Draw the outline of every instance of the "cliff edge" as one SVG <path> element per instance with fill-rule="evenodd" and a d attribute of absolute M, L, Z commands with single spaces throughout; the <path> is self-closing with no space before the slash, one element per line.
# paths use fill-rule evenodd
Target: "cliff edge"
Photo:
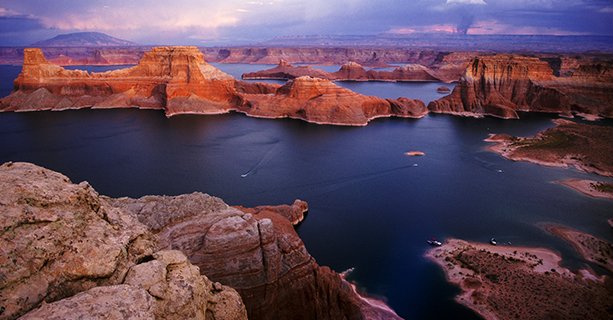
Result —
<path fill-rule="evenodd" d="M 556 77 L 550 65 L 545 61 L 532 57 L 513 55 L 494 55 L 474 58 L 465 71 L 459 82 L 450 95 L 431 102 L 428 106 L 429 110 L 436 113 L 446 113 L 473 116 L 482 116 L 486 115 L 508 119 L 514 119 L 519 118 L 517 111 L 558 113 L 567 116 L 575 114 L 586 115 L 590 117 L 613 117 L 613 83 L 602 77 L 577 76 L 571 77 Z M 600 72 L 598 68 L 593 72 Z"/>
<path fill-rule="evenodd" d="M 61 110 L 87 108 L 138 108 L 163 110 L 167 116 L 182 114 L 216 114 L 237 111 L 256 117 L 279 118 L 287 117 L 301 119 L 309 122 L 342 125 L 366 125 L 369 120 L 383 116 L 423 116 L 428 111 L 422 101 L 406 99 L 388 100 L 362 95 L 343 89 L 322 79 L 309 81 L 330 89 L 321 95 L 314 96 L 304 93 L 288 96 L 285 89 L 277 85 L 238 81 L 205 61 L 202 53 L 195 47 L 157 47 L 146 53 L 135 67 L 98 73 L 92 73 L 80 70 L 68 70 L 47 61 L 40 49 L 24 49 L 24 62 L 22 71 L 14 82 L 14 91 L 7 97 L 0 99 L 0 111 L 11 111 Z M 353 99 L 349 100 L 345 98 L 350 92 Z M 293 105 L 291 109 L 285 108 L 285 104 Z M 267 103 L 267 108 L 256 107 Z M 403 107 L 398 113 L 398 105 Z"/>
<path fill-rule="evenodd" d="M 319 266 L 309 254 L 292 225 L 302 220 L 308 206 L 300 199 L 291 205 L 267 206 L 252 208 L 230 207 L 220 199 L 201 193 L 176 196 L 148 196 L 137 199 L 125 198 L 115 199 L 99 195 L 86 181 L 75 185 L 64 175 L 27 163 L 6 163 L 0 166 L 0 224 L 0 319 L 42 319 L 88 318 L 93 319 L 123 319 L 129 314 L 131 318 L 150 319 L 253 319 L 400 319 L 390 308 L 358 295 L 350 284 L 330 268 Z"/>

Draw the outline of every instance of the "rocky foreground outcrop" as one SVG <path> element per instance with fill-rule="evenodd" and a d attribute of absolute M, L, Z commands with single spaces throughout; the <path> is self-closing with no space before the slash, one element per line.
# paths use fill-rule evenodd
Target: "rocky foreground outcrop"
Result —
<path fill-rule="evenodd" d="M 216 114 L 236 111 L 257 117 L 278 118 L 289 117 L 317 123 L 344 125 L 365 125 L 371 119 L 383 116 L 422 116 L 428 111 L 421 101 L 404 98 L 389 100 L 361 95 L 339 87 L 326 80 L 302 79 L 310 85 L 289 85 L 284 86 L 236 81 L 230 76 L 204 61 L 203 54 L 195 47 L 157 47 L 144 54 L 138 65 L 130 68 L 98 73 L 91 73 L 79 70 L 68 70 L 47 61 L 40 49 L 25 49 L 23 69 L 15 81 L 13 94 L 0 100 L 0 110 L 8 111 L 60 110 L 86 108 L 125 108 L 132 107 L 163 110 L 167 116 L 182 114 Z M 305 88 L 310 90 L 296 94 L 288 94 L 288 86 L 299 89 Z"/>
<path fill-rule="evenodd" d="M 285 79 L 283 80 L 293 79 L 304 76 L 310 76 L 335 81 L 422 81 L 440 81 L 449 82 L 456 81 L 459 77 L 461 73 L 450 77 L 447 71 L 440 76 L 435 71 L 420 64 L 408 64 L 397 67 L 390 71 L 373 69 L 367 70 L 361 65 L 355 62 L 349 62 L 342 65 L 338 71 L 334 72 L 328 72 L 308 66 L 294 66 L 290 64 L 285 60 L 281 60 L 274 68 L 243 74 L 242 79 Z"/>
<path fill-rule="evenodd" d="M 13 319 L 25 314 L 24 319 L 59 319 L 74 318 L 123 319 L 129 315 L 141 319 L 209 319 L 246 319 L 245 307 L 236 291 L 228 287 L 213 283 L 200 273 L 197 267 L 191 264 L 181 251 L 161 251 L 154 235 L 130 213 L 113 206 L 98 195 L 88 183 L 73 184 L 64 175 L 27 163 L 5 163 L 0 168 L 0 248 L 0 319 Z"/>
<path fill-rule="evenodd" d="M 149 196 L 137 199 L 126 198 L 110 199 L 113 205 L 133 213 L 159 237 L 161 248 L 181 250 L 211 279 L 233 287 L 240 293 L 251 319 L 398 319 L 393 311 L 358 295 L 350 284 L 329 268 L 319 266 L 309 254 L 292 226 L 302 220 L 307 209 L 306 202 L 298 200 L 291 206 L 265 206 L 253 208 L 230 207 L 219 199 L 198 193 L 174 197 Z"/>
<path fill-rule="evenodd" d="M 477 56 L 469 65 L 464 74 L 450 95 L 432 102 L 427 106 L 431 112 L 476 116 L 488 115 L 507 119 L 519 117 L 517 111 L 558 113 L 567 116 L 578 114 L 590 117 L 613 117 L 613 82 L 609 80 L 603 68 L 577 68 L 575 76 L 556 77 L 549 63 L 539 58 L 514 55 Z"/>
<path fill-rule="evenodd" d="M 358 295 L 342 277 L 328 268 L 319 266 L 309 254 L 291 225 L 302 220 L 307 204 L 299 200 L 290 206 L 266 206 L 249 209 L 230 207 L 217 198 L 198 193 L 173 197 L 149 196 L 138 199 L 114 199 L 98 195 L 86 182 L 75 184 L 61 174 L 28 163 L 7 163 L 0 166 L 0 249 L 0 319 L 14 319 L 21 316 L 26 319 L 123 319 L 129 316 L 136 319 L 246 319 L 248 314 L 250 319 L 393 319 L 398 318 L 391 310 Z"/>

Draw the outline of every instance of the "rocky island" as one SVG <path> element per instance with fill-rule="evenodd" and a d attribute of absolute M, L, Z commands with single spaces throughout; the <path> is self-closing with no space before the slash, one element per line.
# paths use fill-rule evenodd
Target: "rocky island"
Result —
<path fill-rule="evenodd" d="M 613 128 L 606 126 L 592 125 L 576 123 L 568 120 L 558 119 L 553 121 L 556 126 L 539 133 L 534 137 L 515 137 L 503 134 L 493 134 L 484 141 L 495 143 L 487 149 L 495 152 L 510 160 L 517 161 L 526 161 L 546 166 L 565 167 L 572 167 L 587 172 L 609 177 L 613 176 L 613 147 L 611 143 L 613 139 Z M 589 196 L 613 199 L 613 186 L 610 182 L 579 179 L 568 179 L 558 182 L 563 185 L 574 189 Z"/>
<path fill-rule="evenodd" d="M 27 163 L 5 163 L 0 168 L 1 205 L 0 266 L 0 319 L 29 319 L 101 316 L 110 319 L 123 319 L 128 315 L 136 319 L 257 319 L 400 319 L 395 313 L 381 302 L 359 296 L 351 285 L 335 272 L 317 264 L 295 232 L 293 225 L 302 219 L 308 205 L 298 200 L 292 205 L 246 208 L 229 206 L 220 199 L 201 193 L 176 196 L 148 196 L 137 199 L 101 197 L 86 181 L 75 185 L 64 175 Z"/>
<path fill-rule="evenodd" d="M 144 54 L 138 65 L 129 68 L 99 73 L 91 73 L 79 70 L 68 70 L 48 62 L 40 49 L 25 49 L 23 70 L 15 81 L 15 89 L 11 95 L 0 100 L 0 110 L 8 111 L 61 110 L 87 108 L 138 108 L 163 110 L 167 116 L 182 114 L 216 114 L 236 111 L 252 116 L 268 118 L 293 118 L 315 123 L 360 126 L 365 125 L 374 118 L 395 116 L 404 117 L 422 117 L 428 112 L 423 102 L 406 98 L 386 99 L 362 95 L 335 85 L 327 80 L 308 77 L 300 77 L 289 82 L 284 86 L 238 81 L 204 61 L 203 54 L 195 47 L 158 47 Z"/>
<path fill-rule="evenodd" d="M 462 292 L 456 297 L 456 301 L 470 308 L 486 319 L 607 319 L 613 304 L 610 300 L 611 293 L 610 289 L 611 278 L 606 276 L 599 277 L 587 270 L 582 270 L 576 273 L 560 266 L 561 257 L 549 249 L 511 246 L 498 246 L 469 242 L 457 239 L 450 239 L 440 247 L 434 248 L 426 252 L 426 257 L 432 260 L 444 270 L 449 281 L 460 287 Z"/>
<path fill-rule="evenodd" d="M 460 62 L 460 66 L 453 69 L 447 63 L 445 69 L 438 70 L 433 70 L 426 66 L 419 64 L 407 64 L 397 67 L 390 71 L 371 69 L 367 70 L 361 65 L 355 62 L 350 61 L 342 65 L 338 71 L 334 72 L 328 72 L 309 66 L 294 66 L 284 60 L 280 60 L 279 64 L 274 68 L 243 74 L 242 78 L 247 80 L 268 79 L 275 79 L 288 80 L 303 76 L 308 76 L 321 78 L 334 81 L 382 81 L 405 82 L 426 82 L 433 81 L 452 82 L 457 80 L 462 73 L 457 70 L 463 70 L 468 61 Z"/>

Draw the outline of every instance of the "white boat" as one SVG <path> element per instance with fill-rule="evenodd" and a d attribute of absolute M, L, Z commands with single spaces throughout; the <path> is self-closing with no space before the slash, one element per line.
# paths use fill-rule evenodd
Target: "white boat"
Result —
<path fill-rule="evenodd" d="M 496 242 L 495 238 L 491 238 L 490 240 L 490 244 L 495 245 L 497 245 L 497 240 Z"/>
<path fill-rule="evenodd" d="M 428 240 L 427 243 L 432 246 L 442 246 L 442 243 L 440 241 L 434 240 Z"/>

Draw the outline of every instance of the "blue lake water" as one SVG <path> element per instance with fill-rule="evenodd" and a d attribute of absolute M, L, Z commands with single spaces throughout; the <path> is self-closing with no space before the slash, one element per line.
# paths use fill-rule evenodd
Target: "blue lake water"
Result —
<path fill-rule="evenodd" d="M 569 177 L 594 177 L 575 171 L 510 161 L 484 150 L 487 133 L 497 132 L 526 136 L 552 126 L 550 115 L 522 115 L 523 120 L 478 119 L 433 115 L 420 119 L 379 119 L 364 127 L 341 127 L 314 125 L 296 120 L 276 120 L 256 119 L 237 114 L 210 116 L 184 115 L 168 119 L 159 111 L 117 109 L 22 113 L 0 113 L 0 161 L 28 161 L 63 173 L 76 182 L 87 180 L 99 193 L 115 197 L 154 194 L 174 195 L 199 191 L 221 197 L 228 203 L 248 206 L 289 203 L 298 198 L 308 201 L 310 210 L 306 219 L 297 229 L 307 248 L 320 264 L 329 266 L 339 272 L 354 267 L 351 279 L 368 293 L 385 299 L 398 314 L 408 319 L 478 319 L 477 315 L 452 301 L 457 289 L 446 283 L 442 270 L 421 256 L 428 248 L 425 241 L 431 238 L 457 237 L 477 241 L 486 241 L 493 237 L 519 245 L 545 246 L 559 251 L 573 269 L 585 265 L 571 247 L 541 230 L 537 224 L 544 222 L 562 223 L 611 240 L 611 231 L 605 220 L 613 217 L 613 202 L 588 198 L 551 182 Z M 422 83 L 360 83 L 355 87 L 381 97 L 397 96 L 402 92 L 417 93 L 401 95 L 427 100 L 433 90 Z M 20 68 L 1 65 L 1 96 L 7 95 Z M 230 74 L 249 71 L 247 65 L 217 65 Z M 410 150 L 425 151 L 426 157 L 407 157 L 403 153 Z"/>
<path fill-rule="evenodd" d="M 399 82 L 395 83 L 385 82 L 367 82 L 341 81 L 336 84 L 365 95 L 379 96 L 383 98 L 389 98 L 408 97 L 422 100 L 427 104 L 428 102 L 444 96 L 436 92 L 437 87 L 444 86 L 452 89 L 455 85 L 435 82 Z M 213 63 L 213 65 L 240 80 L 242 73 L 253 72 L 271 68 L 275 65 L 249 64 L 225 64 Z M 318 68 L 328 72 L 336 71 L 341 67 L 338 65 L 331 65 L 323 66 L 313 65 L 314 68 Z M 262 82 L 282 84 L 286 81 L 275 80 L 254 80 L 254 82 Z"/>

